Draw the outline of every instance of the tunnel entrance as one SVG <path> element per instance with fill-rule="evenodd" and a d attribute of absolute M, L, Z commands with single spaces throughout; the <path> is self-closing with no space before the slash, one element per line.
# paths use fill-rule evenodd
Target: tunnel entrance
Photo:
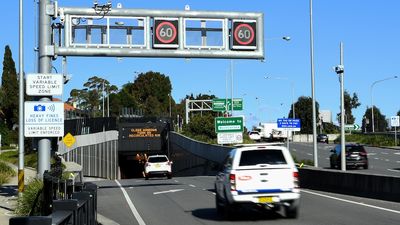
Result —
<path fill-rule="evenodd" d="M 119 164 L 121 176 L 121 179 L 141 178 L 143 178 L 143 173 L 144 163 L 136 159 L 137 158 L 133 155 L 128 155 L 120 154 L 119 157 Z"/>

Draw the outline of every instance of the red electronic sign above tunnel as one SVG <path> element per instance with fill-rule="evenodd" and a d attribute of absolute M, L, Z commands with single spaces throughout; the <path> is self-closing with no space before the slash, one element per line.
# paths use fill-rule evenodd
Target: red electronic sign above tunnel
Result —
<path fill-rule="evenodd" d="M 232 20 L 232 26 L 231 45 L 231 49 L 246 50 L 252 50 L 257 49 L 256 30 L 256 20 Z"/>
<path fill-rule="evenodd" d="M 178 18 L 154 18 L 153 35 L 153 47 L 156 48 L 178 48 L 179 45 L 178 40 Z"/>

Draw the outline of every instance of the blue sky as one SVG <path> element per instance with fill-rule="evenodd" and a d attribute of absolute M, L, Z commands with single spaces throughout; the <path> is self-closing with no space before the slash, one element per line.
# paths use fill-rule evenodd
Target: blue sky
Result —
<path fill-rule="evenodd" d="M 234 70 L 234 97 L 244 99 L 244 111 L 234 113 L 245 115 L 247 127 L 260 122 L 273 121 L 287 115 L 292 99 L 290 81 L 294 83 L 295 98 L 302 96 L 311 96 L 310 47 L 309 34 L 309 0 L 258 0 L 248 1 L 226 0 L 188 0 L 184 1 L 140 0 L 112 0 L 113 6 L 121 2 L 124 8 L 164 9 L 183 10 L 187 3 L 193 10 L 244 11 L 264 13 L 266 61 L 252 60 L 233 60 Z M 315 82 L 316 98 L 322 110 L 331 110 L 334 118 L 340 107 L 340 97 L 338 77 L 332 68 L 339 64 L 339 42 L 344 42 L 345 89 L 358 94 L 361 106 L 353 111 L 357 123 L 361 124 L 362 115 L 371 103 L 370 86 L 375 81 L 399 74 L 400 45 L 397 39 L 400 35 L 400 1 L 394 0 L 342 0 L 330 1 L 314 0 L 313 10 L 314 26 Z M 113 84 L 120 86 L 134 79 L 135 72 L 158 71 L 170 77 L 173 87 L 172 95 L 175 101 L 180 101 L 187 94 L 211 93 L 225 99 L 227 91 L 230 98 L 230 86 L 226 90 L 226 79 L 230 66 L 230 59 L 169 59 L 125 58 L 121 60 L 114 58 L 96 58 L 68 57 L 68 73 L 72 74 L 72 79 L 65 87 L 64 101 L 72 88 L 82 88 L 87 79 L 95 75 L 108 79 Z M 1 22 L 0 54 L 3 58 L 5 45 L 10 44 L 18 70 L 18 0 L 4 2 L 0 16 Z M 400 109 L 399 92 L 400 78 L 375 84 L 373 91 L 374 103 L 386 117 L 394 116 Z M 25 47 L 25 73 L 35 72 L 34 43 L 34 0 L 24 1 Z M 94 1 L 70 0 L 59 0 L 59 6 L 68 6 L 91 7 Z M 53 65 L 61 72 L 61 63 L 59 58 Z M 286 42 L 279 38 L 283 36 L 290 36 L 292 41 Z M 264 79 L 264 76 L 279 77 L 289 79 Z"/>

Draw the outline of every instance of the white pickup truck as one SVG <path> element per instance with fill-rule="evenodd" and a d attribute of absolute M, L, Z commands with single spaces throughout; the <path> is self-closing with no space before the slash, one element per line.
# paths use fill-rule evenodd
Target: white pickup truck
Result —
<path fill-rule="evenodd" d="M 253 144 L 239 146 L 231 151 L 227 157 L 221 170 L 218 174 L 215 181 L 216 201 L 216 205 L 217 211 L 229 217 L 235 214 L 237 209 L 242 206 L 250 205 L 271 210 L 278 210 L 283 206 L 287 218 L 297 218 L 300 195 L 298 176 L 298 171 L 290 154 L 286 147 L 269 144 Z"/>

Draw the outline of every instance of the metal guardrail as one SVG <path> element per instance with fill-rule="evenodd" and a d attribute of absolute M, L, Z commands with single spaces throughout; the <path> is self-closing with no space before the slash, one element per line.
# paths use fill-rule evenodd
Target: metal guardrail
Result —
<path fill-rule="evenodd" d="M 11 225 L 97 225 L 97 185 L 90 183 L 75 183 L 71 180 L 63 180 L 52 176 L 48 173 L 45 173 L 43 177 L 43 183 L 42 198 L 43 202 L 40 211 L 41 216 L 32 216 L 16 217 L 10 218 L 9 223 Z"/>

